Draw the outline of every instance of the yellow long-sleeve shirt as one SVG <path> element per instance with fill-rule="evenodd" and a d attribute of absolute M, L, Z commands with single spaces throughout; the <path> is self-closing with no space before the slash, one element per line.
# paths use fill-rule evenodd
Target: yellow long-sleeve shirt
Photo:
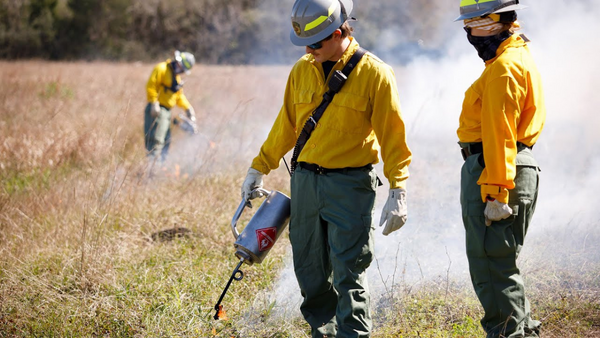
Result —
<path fill-rule="evenodd" d="M 151 74 L 146 86 L 147 94 L 147 99 L 149 103 L 158 101 L 160 105 L 170 109 L 176 105 L 185 110 L 189 109 L 191 105 L 184 94 L 182 89 L 175 92 L 167 88 L 171 88 L 173 81 L 173 75 L 171 67 L 169 65 L 172 60 L 167 60 L 156 65 Z M 179 75 L 176 75 L 176 79 L 178 83 L 181 83 L 181 79 Z"/>
<path fill-rule="evenodd" d="M 335 95 L 299 156 L 298 161 L 312 163 L 328 168 L 358 167 L 378 163 L 380 150 L 384 165 L 384 173 L 390 184 L 390 188 L 406 188 L 405 182 L 409 175 L 408 166 L 411 161 L 411 153 L 406 143 L 405 128 L 401 114 L 396 82 L 392 68 L 368 52 L 363 57 L 351 74 L 341 90 Z M 279 166 L 281 158 L 293 148 L 305 122 L 320 103 L 323 95 L 327 90 L 327 83 L 324 78 L 322 65 L 310 54 L 305 54 L 293 67 L 289 76 L 284 96 L 284 102 L 271 130 L 258 155 L 252 162 L 252 167 L 266 174 Z M 360 45 L 351 37 L 351 43 L 331 72 L 342 69 Z"/>
<path fill-rule="evenodd" d="M 487 61 L 485 70 L 466 92 L 457 133 L 460 141 L 465 143 L 482 142 L 486 167 L 477 182 L 481 187 L 481 195 L 483 202 L 488 195 L 508 204 L 508 190 L 514 188 L 516 169 L 517 141 L 531 147 L 536 143 L 544 126 L 546 113 L 540 75 L 525 42 L 521 36 L 514 34 L 499 46 L 495 58 Z"/>

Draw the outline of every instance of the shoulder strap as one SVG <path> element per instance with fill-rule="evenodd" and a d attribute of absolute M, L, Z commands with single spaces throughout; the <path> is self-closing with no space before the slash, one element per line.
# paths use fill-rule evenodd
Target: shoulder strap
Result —
<path fill-rule="evenodd" d="M 167 87 L 167 86 L 163 84 L 163 86 L 165 89 L 165 91 L 169 90 L 173 92 L 174 93 L 178 92 L 183 86 L 183 80 L 180 84 L 177 80 L 177 76 L 173 67 L 169 64 L 167 67 L 170 69 L 172 77 L 172 82 L 171 87 Z"/>
<path fill-rule="evenodd" d="M 355 53 L 352 56 L 348 62 L 342 70 L 343 73 L 347 76 L 349 75 L 356 66 L 363 56 L 363 55 L 367 53 L 367 50 L 361 47 L 359 47 Z"/>
<path fill-rule="evenodd" d="M 297 160 L 299 155 L 315 127 L 316 127 L 318 121 L 322 116 L 334 96 L 342 87 L 350 74 L 367 51 L 366 49 L 359 47 L 341 71 L 339 70 L 334 71 L 328 83 L 329 90 L 323 95 L 323 99 L 317 108 L 313 112 L 306 122 L 295 145 L 291 161 L 291 173 L 293 173 L 297 164 Z"/>

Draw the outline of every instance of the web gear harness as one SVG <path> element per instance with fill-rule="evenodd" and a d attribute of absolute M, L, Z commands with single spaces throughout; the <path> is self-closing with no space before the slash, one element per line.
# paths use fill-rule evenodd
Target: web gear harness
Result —
<path fill-rule="evenodd" d="M 341 71 L 339 70 L 334 71 L 328 83 L 329 90 L 323 95 L 323 99 L 317 108 L 313 112 L 306 122 L 299 136 L 295 146 L 291 160 L 291 174 L 293 174 L 298 164 L 298 157 L 310 136 L 329 104 L 333 99 L 334 95 L 341 89 L 352 71 L 367 51 L 366 49 L 360 47 L 352 56 L 348 62 Z"/>

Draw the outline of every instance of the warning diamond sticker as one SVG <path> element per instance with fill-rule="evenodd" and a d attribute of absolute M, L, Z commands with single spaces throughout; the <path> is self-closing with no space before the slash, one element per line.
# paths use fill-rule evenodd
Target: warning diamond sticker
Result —
<path fill-rule="evenodd" d="M 277 230 L 276 227 L 272 227 L 266 228 L 256 230 L 256 234 L 258 242 L 258 248 L 261 252 L 269 250 L 273 246 L 275 242 Z"/>

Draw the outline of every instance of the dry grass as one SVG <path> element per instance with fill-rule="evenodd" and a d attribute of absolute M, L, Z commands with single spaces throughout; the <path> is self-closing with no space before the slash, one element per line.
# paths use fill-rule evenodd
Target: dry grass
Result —
<path fill-rule="evenodd" d="M 245 280 L 233 284 L 224 302 L 231 320 L 214 322 L 212 308 L 236 263 L 228 224 L 239 201 L 239 186 L 248 164 L 263 140 L 280 105 L 288 67 L 198 67 L 187 81 L 186 92 L 199 115 L 201 135 L 193 139 L 175 129 L 170 159 L 155 179 L 147 179 L 142 134 L 142 116 L 145 103 L 144 85 L 152 66 L 148 64 L 28 62 L 0 63 L 0 136 L 0 337 L 212 337 L 308 337 L 307 325 L 297 316 L 280 317 L 268 296 L 284 263 L 287 240 L 284 236 L 263 264 L 244 268 Z M 410 285 L 400 283 L 375 302 L 376 328 L 373 337 L 474 337 L 483 335 L 477 321 L 482 314 L 469 285 L 445 279 Z M 600 321 L 598 262 L 591 258 L 589 266 L 564 271 L 547 266 L 543 271 L 528 266 L 532 304 L 545 323 L 546 337 L 598 337 Z M 152 242 L 151 233 L 178 226 L 189 228 L 194 235 L 167 242 Z M 288 192 L 287 173 L 283 167 L 270 175 L 267 188 Z M 573 253 L 585 255 L 595 252 L 593 247 Z"/>

